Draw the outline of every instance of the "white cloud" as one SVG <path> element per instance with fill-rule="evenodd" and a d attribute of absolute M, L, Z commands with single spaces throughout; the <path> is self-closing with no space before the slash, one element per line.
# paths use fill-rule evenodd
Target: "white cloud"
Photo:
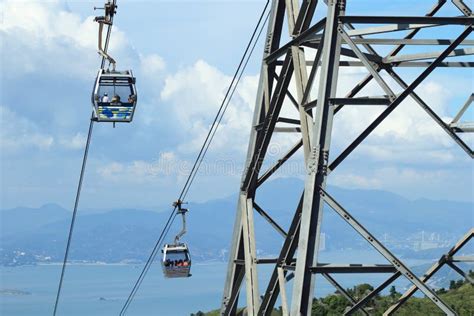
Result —
<path fill-rule="evenodd" d="M 352 166 L 336 172 L 332 177 L 330 181 L 331 184 L 347 188 L 376 189 L 385 190 L 391 192 L 396 192 L 410 198 L 418 198 L 421 196 L 433 199 L 472 200 L 472 184 L 469 184 L 469 174 L 466 174 L 466 168 L 448 169 L 410 167 L 399 165 L 389 164 L 388 166 L 375 168 L 364 167 L 357 169 Z"/>
<path fill-rule="evenodd" d="M 96 170 L 98 174 L 108 181 L 124 181 L 136 183 L 143 183 L 157 180 L 157 179 L 165 177 L 181 177 L 187 174 L 189 165 L 186 161 L 178 159 L 178 158 L 174 152 L 163 152 L 159 154 L 158 159 L 151 161 L 137 160 L 126 163 L 114 161 L 101 162 Z"/>
<path fill-rule="evenodd" d="M 81 133 L 76 133 L 75 135 L 69 138 L 63 138 L 60 140 L 60 144 L 64 147 L 70 149 L 82 149 L 85 147 L 86 141 L 87 140 L 86 136 Z"/>
<path fill-rule="evenodd" d="M 24 2 L 7 0 L 0 3 L 0 10 L 3 14 L 3 22 L 0 26 L 0 34 L 3 46 L 9 48 L 3 50 L 3 58 L 10 62 L 5 63 L 3 72 L 10 77 L 17 77 L 24 74 L 43 72 L 50 74 L 60 74 L 68 78 L 90 78 L 99 63 L 100 59 L 97 50 L 98 24 L 94 22 L 92 16 L 82 19 L 76 14 L 64 11 L 59 1 L 48 1 L 40 2 L 30 1 Z M 109 50 L 114 57 L 121 57 L 120 61 L 127 59 L 132 50 L 123 32 L 114 26 L 113 33 L 110 44 Z M 130 62 L 126 60 L 124 64 Z"/>
<path fill-rule="evenodd" d="M 381 182 L 382 179 L 368 177 L 361 175 L 350 173 L 344 173 L 334 177 L 331 183 L 338 186 L 352 188 L 369 188 L 373 189 L 376 188 L 380 188 L 383 182 Z"/>
<path fill-rule="evenodd" d="M 4 151 L 9 151 L 13 152 L 25 148 L 32 147 L 43 150 L 51 148 L 54 143 L 54 137 L 41 131 L 35 123 L 25 118 L 20 116 L 14 112 L 3 106 L 0 106 L 0 148 Z"/>
<path fill-rule="evenodd" d="M 141 74 L 150 79 L 150 78 L 154 80 L 161 78 L 164 74 L 166 67 L 166 63 L 161 56 L 154 54 L 150 54 L 152 55 L 141 56 L 140 65 L 141 70 Z"/>
<path fill-rule="evenodd" d="M 167 107 L 171 106 L 173 118 L 180 127 L 180 132 L 185 133 L 186 140 L 179 145 L 179 150 L 185 152 L 194 152 L 199 149 L 206 136 L 213 119 L 223 99 L 231 79 L 220 71 L 200 59 L 193 66 L 182 69 L 166 78 L 164 87 L 161 93 L 162 100 L 166 102 Z M 245 150 L 251 123 L 253 109 L 258 82 L 258 78 L 254 76 L 244 76 L 228 107 L 212 145 L 213 150 L 223 150 L 230 151 L 237 150 L 241 152 Z"/>
<path fill-rule="evenodd" d="M 122 174 L 126 167 L 122 164 L 117 162 L 111 162 L 109 163 L 108 163 L 104 166 L 100 167 L 97 171 L 100 175 L 106 178 L 109 178 L 116 177 Z"/>

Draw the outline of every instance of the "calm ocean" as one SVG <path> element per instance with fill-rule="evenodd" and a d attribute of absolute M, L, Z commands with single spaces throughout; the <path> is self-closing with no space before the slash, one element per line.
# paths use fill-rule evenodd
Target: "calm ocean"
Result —
<path fill-rule="evenodd" d="M 128 311 L 127 315 L 163 315 L 167 316 L 184 315 L 199 311 L 207 311 L 219 308 L 227 265 L 223 263 L 194 264 L 191 278 L 183 279 L 164 279 L 161 273 L 161 268 L 157 263 L 151 268 L 141 287 Z M 141 271 L 142 265 L 70 265 L 67 270 L 58 315 L 77 316 L 81 315 L 96 316 L 118 315 L 124 302 L 130 291 L 131 287 Z M 60 271 L 60 265 L 42 265 L 5 268 L 0 268 L 1 276 L 0 287 L 2 291 L 0 295 L 0 316 L 30 316 L 51 315 Z M 343 286 L 348 287 L 367 280 L 368 276 L 347 276 L 334 276 Z M 324 279 L 318 278 L 319 286 L 315 296 L 324 296 L 335 291 Z M 376 283 L 382 282 L 388 275 L 374 275 L 368 278 Z M 271 266 L 261 267 L 262 276 L 271 272 Z M 402 289 L 406 284 L 405 280 L 397 283 L 397 289 Z M 12 293 L 6 290 L 24 291 L 23 295 Z M 240 303 L 244 303 L 245 294 L 242 290 Z M 259 290 L 264 293 L 264 287 Z"/>

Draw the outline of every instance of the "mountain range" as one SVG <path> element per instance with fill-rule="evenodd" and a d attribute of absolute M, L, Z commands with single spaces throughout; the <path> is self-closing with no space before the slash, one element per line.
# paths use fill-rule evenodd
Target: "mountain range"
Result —
<path fill-rule="evenodd" d="M 330 186 L 327 191 L 360 222 L 399 256 L 435 258 L 453 244 L 474 225 L 474 207 L 472 202 L 438 201 L 423 199 L 411 200 L 389 192 L 377 190 L 353 190 Z M 70 260 L 80 262 L 104 262 L 108 263 L 127 262 L 132 263 L 146 260 L 171 211 L 171 207 L 163 210 L 142 210 L 129 208 L 89 212 L 78 212 L 70 254 Z M 8 266 L 46 262 L 57 262 L 62 260 L 72 212 L 54 204 L 47 204 L 37 208 L 20 207 L 1 211 L 1 235 L 0 264 Z M 187 216 L 188 232 L 184 239 L 189 245 L 194 260 L 200 261 L 213 260 L 226 260 L 231 239 L 236 207 L 236 195 L 201 203 L 189 203 L 186 207 L 190 209 Z M 303 181 L 293 178 L 280 178 L 264 184 L 256 197 L 256 202 L 286 230 L 290 222 L 302 191 Z M 325 250 L 368 249 L 369 245 L 346 223 L 327 207 L 324 213 L 322 230 L 325 234 Z M 283 238 L 255 212 L 255 221 L 257 248 L 261 256 L 277 256 Z M 177 217 L 165 241 L 171 242 L 174 234 L 178 232 L 181 224 Z"/>

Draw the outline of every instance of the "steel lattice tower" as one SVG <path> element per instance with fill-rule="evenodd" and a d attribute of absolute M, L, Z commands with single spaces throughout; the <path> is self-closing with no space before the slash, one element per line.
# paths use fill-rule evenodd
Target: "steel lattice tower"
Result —
<path fill-rule="evenodd" d="M 258 91 L 245 170 L 242 178 L 227 275 L 221 310 L 222 315 L 235 315 L 242 282 L 246 283 L 246 303 L 248 315 L 270 315 L 279 296 L 284 315 L 310 315 L 315 285 L 315 274 L 321 274 L 345 296 L 352 307 L 345 315 L 351 314 L 359 310 L 366 315 L 363 305 L 398 278 L 404 276 L 447 315 L 455 315 L 454 311 L 447 305 L 399 259 L 379 241 L 340 204 L 327 192 L 326 187 L 330 174 L 403 102 L 409 97 L 473 159 L 473 151 L 459 135 L 474 130 L 473 124 L 459 120 L 473 101 L 472 91 L 456 91 L 469 99 L 451 122 L 445 122 L 414 90 L 437 68 L 474 67 L 474 62 L 458 58 L 473 54 L 473 41 L 468 38 L 472 30 L 473 18 L 471 9 L 461 0 L 437 0 L 424 16 L 371 16 L 351 15 L 353 7 L 358 5 L 357 1 L 332 0 L 324 1 L 273 0 L 269 17 Z M 386 259 L 388 264 L 361 265 L 324 263 L 318 261 L 323 205 L 328 206 Z M 254 200 L 260 186 L 302 147 L 306 171 L 304 189 L 287 232 Z M 331 153 L 331 138 L 337 131 L 333 129 L 333 117 L 346 107 L 358 107 L 362 112 L 366 107 L 360 105 L 382 106 L 383 110 L 350 145 L 333 158 Z M 357 302 L 330 276 L 337 273 L 391 273 L 390 277 L 371 292 L 368 296 Z M 257 257 L 254 224 L 255 211 L 285 237 L 278 258 L 264 259 Z M 264 171 L 268 148 L 273 135 L 283 132 L 297 132 L 302 138 L 285 154 Z M 336 97 L 340 68 L 361 67 L 367 72 L 362 81 L 356 83 L 345 97 Z M 265 291 L 260 293 L 257 270 L 257 264 L 274 264 L 272 276 L 263 284 Z M 436 39 L 422 38 L 423 30 L 429 28 L 434 32 L 442 27 L 456 27 L 456 31 L 449 31 L 450 38 Z M 299 119 L 291 119 L 280 114 L 285 100 L 289 100 L 299 113 Z M 359 95 L 370 82 L 375 82 L 383 91 L 383 95 Z M 413 81 L 407 83 L 398 72 L 407 66 L 418 73 Z M 453 6 L 460 15 L 437 16 L 442 6 Z M 292 279 L 291 306 L 288 306 L 285 284 Z M 402 49 L 416 45 L 421 51 L 414 54 L 402 54 Z M 324 19 L 316 19 L 316 8 L 326 11 Z M 296 96 L 292 95 L 289 89 L 290 81 L 296 83 Z M 289 42 L 283 43 L 285 24 L 289 33 Z M 391 48 L 388 54 L 378 53 L 381 46 Z M 314 51 L 314 58 L 307 60 L 307 51 Z M 378 1 L 373 1 L 375 6 L 379 6 Z"/>

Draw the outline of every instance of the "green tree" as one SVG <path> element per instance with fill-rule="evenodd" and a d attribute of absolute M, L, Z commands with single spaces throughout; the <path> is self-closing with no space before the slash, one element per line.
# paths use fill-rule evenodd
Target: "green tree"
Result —
<path fill-rule="evenodd" d="M 456 282 L 455 280 L 451 280 L 450 282 L 449 289 L 452 290 L 456 288 Z"/>
<path fill-rule="evenodd" d="M 390 291 L 389 289 L 390 296 L 391 298 L 395 298 L 397 296 L 398 292 L 397 293 L 396 288 L 395 286 L 391 286 Z"/>

